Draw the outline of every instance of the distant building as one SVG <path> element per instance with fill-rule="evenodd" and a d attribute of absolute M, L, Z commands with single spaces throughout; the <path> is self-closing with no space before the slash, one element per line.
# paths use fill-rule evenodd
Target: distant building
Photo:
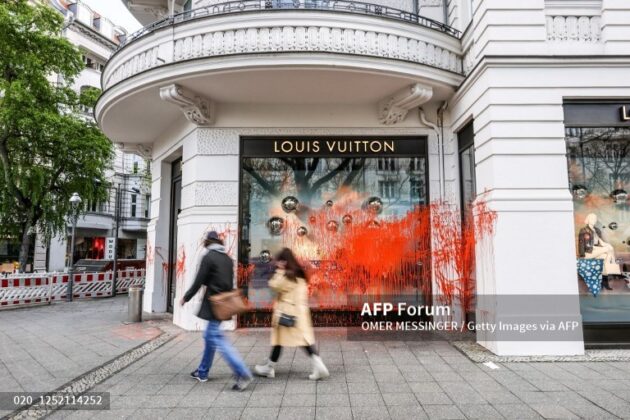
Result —
<path fill-rule="evenodd" d="M 119 245 L 118 258 L 145 258 L 146 229 L 149 218 L 150 191 L 148 182 L 144 182 L 148 173 L 147 160 L 135 151 L 131 154 L 117 145 L 113 169 L 108 171 L 107 177 L 112 186 L 108 201 L 103 203 L 88 203 L 88 212 L 78 219 L 73 261 L 83 258 L 103 259 L 114 257 L 106 251 L 112 248 L 115 226 L 115 203 L 116 187 L 121 186 Z M 85 4 L 80 1 L 49 0 L 49 4 L 65 16 L 66 23 L 62 34 L 82 51 L 85 68 L 76 78 L 73 85 L 77 92 L 87 87 L 101 87 L 101 76 L 105 63 L 128 34 L 125 30 L 92 10 Z M 38 236 L 35 244 L 33 270 L 63 271 L 68 264 L 71 225 L 69 223 L 67 236 L 52 239 L 50 244 L 45 244 L 42 239 Z M 84 109 L 86 118 L 93 118 L 93 109 Z"/>

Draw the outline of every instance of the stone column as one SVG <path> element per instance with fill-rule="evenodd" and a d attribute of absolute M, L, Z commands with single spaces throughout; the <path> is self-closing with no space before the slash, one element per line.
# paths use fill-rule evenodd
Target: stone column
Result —
<path fill-rule="evenodd" d="M 228 253 L 236 260 L 237 248 L 239 182 L 239 137 L 236 131 L 206 128 L 200 128 L 186 138 L 183 148 L 182 191 L 182 209 L 178 221 L 177 279 L 176 300 L 173 319 L 175 324 L 188 330 L 200 330 L 205 323 L 195 316 L 202 299 L 200 292 L 188 305 L 181 307 L 176 303 L 193 283 L 200 259 L 204 251 L 202 243 L 205 233 L 210 230 L 215 230 L 223 236 Z"/>

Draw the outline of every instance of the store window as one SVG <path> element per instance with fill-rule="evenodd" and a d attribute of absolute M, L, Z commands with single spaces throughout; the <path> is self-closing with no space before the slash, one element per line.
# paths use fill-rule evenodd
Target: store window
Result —
<path fill-rule="evenodd" d="M 584 322 L 630 322 L 630 224 L 630 208 L 628 192 L 630 188 L 630 128 L 616 127 L 571 127 L 566 129 L 566 141 L 570 189 L 573 199 L 576 240 L 576 254 L 578 261 L 579 286 L 581 297 L 581 305 Z"/>
<path fill-rule="evenodd" d="M 310 274 L 311 306 L 325 315 L 326 320 L 316 314 L 314 320 L 318 325 L 344 325 L 340 318 L 353 308 L 347 297 L 354 295 L 415 294 L 421 299 L 430 287 L 430 263 L 421 261 L 427 254 L 429 235 L 425 232 L 421 233 L 418 213 L 427 203 L 427 168 L 424 139 L 414 139 L 378 140 L 371 143 L 362 139 L 312 139 L 282 140 L 282 144 L 272 139 L 245 139 L 242 146 L 240 209 L 239 284 L 244 289 L 252 307 L 258 310 L 269 310 L 272 295 L 266 284 L 274 269 L 272 257 L 285 246 L 292 249 Z M 351 147 L 328 147 L 333 142 L 357 142 Z M 395 156 L 379 157 L 384 148 L 395 151 Z M 256 325 L 256 318 L 252 316 L 240 325 Z"/>

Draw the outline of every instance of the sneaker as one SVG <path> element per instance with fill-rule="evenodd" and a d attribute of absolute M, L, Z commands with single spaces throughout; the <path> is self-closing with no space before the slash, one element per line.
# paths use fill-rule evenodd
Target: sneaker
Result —
<path fill-rule="evenodd" d="M 318 355 L 313 355 L 311 358 L 313 372 L 309 376 L 309 380 L 318 380 L 323 379 L 329 377 L 329 372 L 322 360 Z"/>
<path fill-rule="evenodd" d="M 235 381 L 237 382 L 233 385 L 232 389 L 236 391 L 244 391 L 250 384 L 253 380 L 253 376 L 249 376 L 247 377 L 240 377 Z"/>
<path fill-rule="evenodd" d="M 199 375 L 199 374 L 198 370 L 196 370 L 190 374 L 191 377 L 199 381 L 200 382 L 206 382 L 208 381 L 208 377 L 206 376 L 203 377 Z"/>
<path fill-rule="evenodd" d="M 275 376 L 275 368 L 274 370 L 275 363 L 270 361 L 267 361 L 267 363 L 262 365 L 255 365 L 254 369 L 254 373 L 259 376 L 270 378 L 274 378 Z"/>

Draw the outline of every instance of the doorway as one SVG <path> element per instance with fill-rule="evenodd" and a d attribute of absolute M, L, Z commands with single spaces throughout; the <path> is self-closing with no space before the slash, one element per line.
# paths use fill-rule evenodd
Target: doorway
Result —
<path fill-rule="evenodd" d="M 181 211 L 182 168 L 182 159 L 180 158 L 172 163 L 171 168 L 171 186 L 169 232 L 169 246 L 167 278 L 167 311 L 172 313 L 175 304 L 176 284 L 176 270 L 178 235 L 178 216 Z"/>

